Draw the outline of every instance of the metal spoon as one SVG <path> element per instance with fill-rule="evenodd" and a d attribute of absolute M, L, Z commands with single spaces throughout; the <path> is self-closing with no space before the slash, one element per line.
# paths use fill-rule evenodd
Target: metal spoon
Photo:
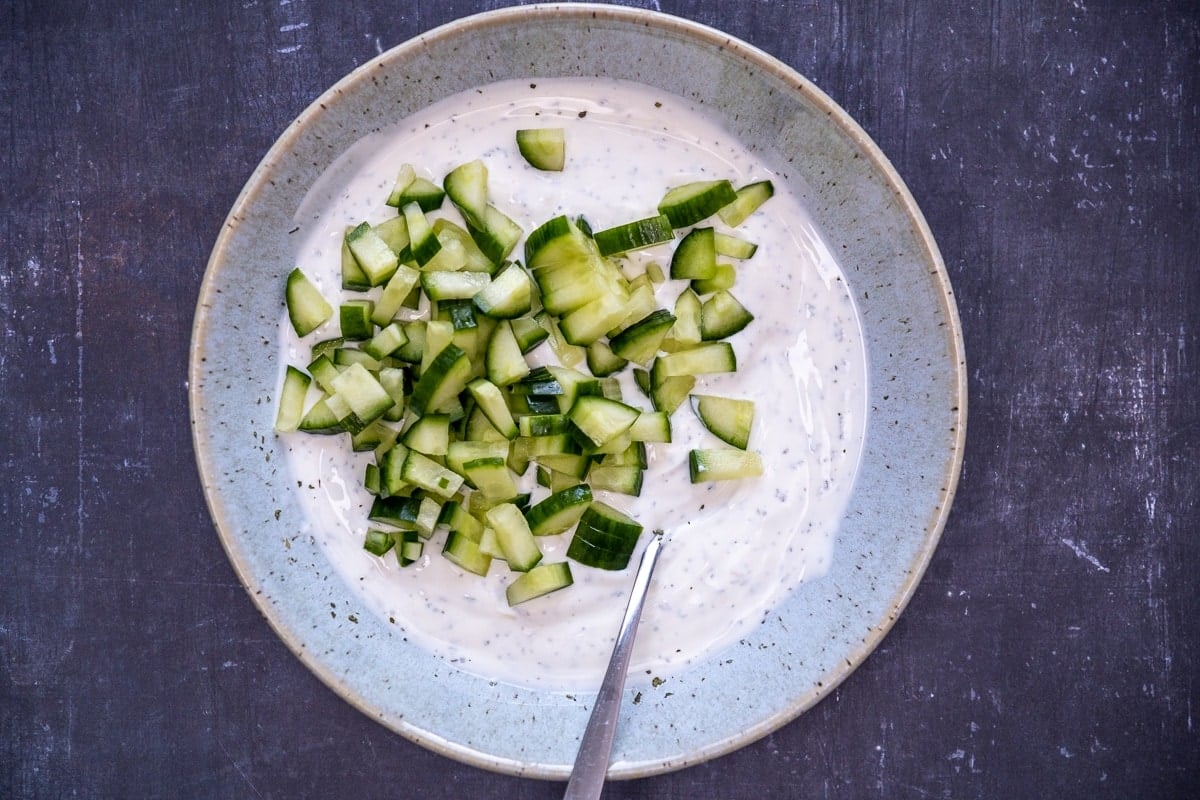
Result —
<path fill-rule="evenodd" d="M 637 629 L 650 579 L 662 545 L 662 531 L 656 530 L 644 551 L 635 577 L 633 587 L 609 663 L 582 739 L 563 800 L 596 800 L 600 797 L 606 776 L 620 708 L 622 695 Z"/>

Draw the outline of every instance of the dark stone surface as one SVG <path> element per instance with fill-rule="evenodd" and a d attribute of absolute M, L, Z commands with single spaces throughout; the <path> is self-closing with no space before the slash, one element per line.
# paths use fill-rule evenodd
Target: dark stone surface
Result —
<path fill-rule="evenodd" d="M 971 418 L 960 494 L 929 573 L 897 626 L 859 670 L 809 714 L 738 753 L 678 773 L 610 786 L 611 798 L 808 797 L 1195 797 L 1200 790 L 1200 677 L 1198 324 L 1200 320 L 1200 17 L 1191 3 L 881 2 L 662 0 L 661 9 L 722 28 L 781 58 L 817 83 L 864 125 L 905 177 L 938 239 L 958 296 L 969 358 Z M 0 520 L 0 797 L 560 797 L 562 785 L 497 776 L 448 761 L 408 743 L 356 711 L 311 676 L 270 630 L 236 580 L 207 516 L 192 458 L 185 383 L 191 319 L 207 256 L 229 206 L 272 141 L 313 98 L 352 68 L 425 29 L 498 3 L 220 0 L 191 4 L 11 0 L 0 8 L 0 465 Z"/>

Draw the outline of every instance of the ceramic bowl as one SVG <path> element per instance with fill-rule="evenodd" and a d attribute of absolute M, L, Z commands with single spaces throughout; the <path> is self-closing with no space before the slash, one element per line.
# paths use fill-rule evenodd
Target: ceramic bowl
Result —
<path fill-rule="evenodd" d="M 939 539 L 959 475 L 965 431 L 965 366 L 958 319 L 946 271 L 927 225 L 899 176 L 858 124 L 809 81 L 762 51 L 708 27 L 658 13 L 602 5 L 568 4 L 503 9 L 455 21 L 396 47 L 350 73 L 300 115 L 265 156 L 236 202 L 216 243 L 198 301 L 191 354 L 190 403 L 199 471 L 220 539 L 250 596 L 291 650 L 333 690 L 367 714 L 415 742 L 463 762 L 508 773 L 560 779 L 568 775 L 594 696 L 517 688 L 462 672 L 405 641 L 385 619 L 330 611 L 356 607 L 353 593 L 331 569 L 314 539 L 296 534 L 302 513 L 279 445 L 272 433 L 283 278 L 293 265 L 289 231 L 299 204 L 324 171 L 353 143 L 457 91 L 505 78 L 596 76 L 635 81 L 692 99 L 785 178 L 837 253 L 861 316 L 868 363 L 867 433 L 857 484 L 839 529 L 829 575 L 802 585 L 753 633 L 726 652 L 673 678 L 672 692 L 652 693 L 623 707 L 610 776 L 634 778 L 680 768 L 729 752 L 778 728 L 815 704 L 862 662 L 891 627 L 916 587 Z"/>

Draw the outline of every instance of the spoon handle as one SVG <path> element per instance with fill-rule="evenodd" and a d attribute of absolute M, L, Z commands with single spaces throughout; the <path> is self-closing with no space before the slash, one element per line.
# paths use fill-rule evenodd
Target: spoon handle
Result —
<path fill-rule="evenodd" d="M 662 532 L 656 531 L 643 552 L 624 616 L 605 675 L 596 698 L 572 771 L 563 800 L 598 800 L 605 781 L 626 678 L 637 628 L 643 608 L 646 593 L 662 544 Z"/>

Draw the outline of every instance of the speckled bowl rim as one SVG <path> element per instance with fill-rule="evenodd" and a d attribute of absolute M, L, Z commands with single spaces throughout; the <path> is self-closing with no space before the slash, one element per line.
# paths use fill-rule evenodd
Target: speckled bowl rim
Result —
<path fill-rule="evenodd" d="M 346 701 L 417 744 L 461 762 L 504 773 L 547 779 L 564 779 L 564 765 L 517 761 L 492 756 L 401 720 L 388 719 L 316 657 L 273 608 L 259 599 L 260 577 L 250 570 L 229 531 L 229 512 L 213 478 L 200 388 L 209 319 L 206 309 L 234 229 L 283 155 L 313 117 L 322 114 L 327 103 L 366 81 L 381 64 L 450 42 L 472 31 L 511 24 L 515 19 L 537 14 L 580 20 L 596 20 L 657 28 L 712 47 L 782 81 L 804 97 L 804 102 L 824 112 L 831 123 L 862 152 L 894 196 L 922 247 L 922 258 L 942 307 L 936 310 L 945 317 L 948 350 L 954 363 L 950 378 L 953 425 L 936 505 L 924 529 L 924 537 L 902 581 L 888 604 L 889 610 L 850 653 L 814 687 L 785 708 L 738 732 L 678 759 L 628 763 L 611 771 L 610 778 L 625 779 L 644 777 L 692 766 L 728 753 L 764 737 L 802 714 L 835 688 L 879 645 L 913 595 L 935 550 L 950 511 L 962 465 L 967 423 L 966 365 L 960 323 L 948 275 L 932 233 L 907 187 L 881 150 L 843 109 L 793 69 L 760 49 L 700 23 L 654 11 L 590 3 L 515 6 L 476 14 L 445 24 L 389 50 L 352 71 L 314 101 L 278 139 L 250 177 L 225 221 L 207 266 L 195 313 L 189 371 L 189 400 L 195 452 L 206 501 L 221 540 L 238 577 L 273 629 L 309 670 Z"/>

